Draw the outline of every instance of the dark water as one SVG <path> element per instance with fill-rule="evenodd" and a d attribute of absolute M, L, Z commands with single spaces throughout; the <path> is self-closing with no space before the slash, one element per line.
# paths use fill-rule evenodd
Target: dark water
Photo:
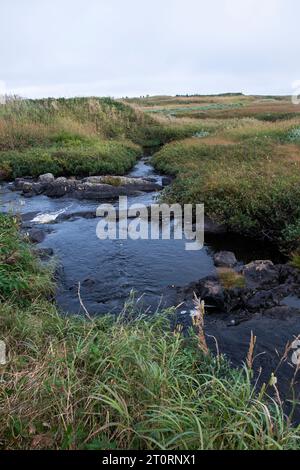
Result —
<path fill-rule="evenodd" d="M 80 212 L 95 211 L 100 202 L 90 201 L 79 201 L 68 198 L 52 199 L 45 196 L 38 196 L 26 199 L 16 192 L 12 192 L 5 184 L 0 193 L 2 211 L 9 211 L 21 213 L 26 221 L 31 221 L 50 232 L 40 246 L 53 249 L 59 263 L 63 268 L 57 295 L 57 303 L 65 312 L 76 313 L 81 310 L 78 295 L 78 284 L 81 283 L 81 297 L 91 314 L 100 314 L 110 312 L 119 312 L 133 289 L 138 297 L 142 297 L 140 303 L 154 311 L 164 300 L 168 286 L 182 286 L 216 272 L 211 258 L 213 253 L 221 249 L 232 249 L 240 261 L 246 262 L 255 259 L 265 259 L 274 255 L 266 252 L 266 247 L 250 240 L 223 236 L 207 238 L 205 247 L 201 251 L 191 252 L 185 250 L 185 240 L 110 240 L 100 241 L 96 235 L 96 229 L 99 219 L 89 219 L 80 217 Z M 156 174 L 147 159 L 141 159 L 129 175 L 139 177 L 152 177 L 161 183 L 161 176 Z M 156 201 L 157 193 L 150 193 L 128 198 L 128 203 L 142 203 L 148 205 Z M 77 214 L 72 220 L 57 222 L 56 218 L 64 214 Z"/>

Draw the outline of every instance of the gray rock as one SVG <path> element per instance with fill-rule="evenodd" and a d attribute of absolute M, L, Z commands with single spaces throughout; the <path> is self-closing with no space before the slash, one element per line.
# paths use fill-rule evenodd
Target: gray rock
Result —
<path fill-rule="evenodd" d="M 65 177 L 59 177 L 55 179 L 55 183 L 58 184 L 63 184 L 67 182 L 69 180 Z M 71 181 L 73 181 L 75 180 L 70 178 Z"/>
<path fill-rule="evenodd" d="M 44 194 L 48 196 L 49 197 L 62 197 L 67 194 L 72 192 L 76 186 L 76 182 L 72 180 L 70 180 L 70 181 L 65 178 L 61 177 L 62 178 L 58 178 L 53 182 L 47 185 L 46 190 L 45 188 Z"/>
<path fill-rule="evenodd" d="M 33 183 L 32 188 L 33 193 L 37 195 L 39 195 L 43 193 L 45 189 L 45 185 L 41 183 Z"/>
<path fill-rule="evenodd" d="M 209 279 L 204 282 L 202 289 L 202 292 L 201 299 L 205 301 L 208 305 L 210 305 L 223 309 L 225 308 L 225 296 L 223 287 L 220 284 L 218 280 L 210 279 Z"/>
<path fill-rule="evenodd" d="M 257 261 L 254 261 L 245 266 L 243 270 L 243 273 L 245 277 L 247 287 L 252 288 L 261 288 L 259 289 L 267 288 L 271 288 L 279 283 L 279 272 L 273 262 L 269 260 L 261 260 Z"/>
<path fill-rule="evenodd" d="M 24 194 L 26 194 L 32 192 L 33 188 L 33 183 L 28 181 L 24 181 L 22 186 L 22 190 Z"/>
<path fill-rule="evenodd" d="M 22 191 L 23 189 L 24 184 L 27 182 L 29 182 L 25 180 L 27 179 L 21 178 L 16 178 L 13 184 L 13 185 L 12 189 L 18 191 Z"/>
<path fill-rule="evenodd" d="M 245 307 L 249 310 L 255 312 L 259 312 L 259 311 L 271 308 L 279 304 L 278 300 L 276 298 L 273 294 L 272 291 L 266 291 L 262 290 L 257 292 L 252 296 L 245 302 Z"/>
<path fill-rule="evenodd" d="M 216 307 L 221 309 L 225 309 L 225 304 L 226 302 L 224 289 L 221 285 L 217 277 L 210 276 L 201 280 L 197 283 L 191 283 L 190 285 L 183 289 L 184 297 L 186 299 L 194 297 L 194 292 L 200 299 L 205 301 L 208 305 Z"/>
<path fill-rule="evenodd" d="M 46 235 L 44 231 L 40 229 L 34 228 L 32 228 L 32 229 L 28 231 L 28 236 L 31 242 L 34 243 L 40 243 L 44 240 Z"/>
<path fill-rule="evenodd" d="M 40 175 L 38 179 L 38 182 L 43 184 L 47 184 L 53 182 L 54 180 L 55 179 L 53 174 L 51 173 L 45 173 L 47 174 Z"/>
<path fill-rule="evenodd" d="M 222 251 L 220 252 L 215 254 L 214 257 L 214 263 L 216 267 L 220 267 L 231 268 L 235 267 L 237 265 L 237 261 L 234 253 L 232 252 L 226 251 Z"/>

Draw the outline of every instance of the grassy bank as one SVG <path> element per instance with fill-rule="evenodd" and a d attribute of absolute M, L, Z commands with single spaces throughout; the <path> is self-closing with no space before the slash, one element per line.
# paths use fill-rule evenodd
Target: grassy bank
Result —
<path fill-rule="evenodd" d="M 83 98 L 65 99 L 23 100 L 15 98 L 0 106 L 0 181 L 22 176 L 37 176 L 42 173 L 51 172 L 57 176 L 64 175 L 125 174 L 134 164 L 137 157 L 142 155 L 144 148 L 158 147 L 173 140 L 190 136 L 203 127 L 196 122 L 180 123 L 180 125 L 172 124 L 154 119 L 135 106 L 107 98 Z"/>
<path fill-rule="evenodd" d="M 262 99 L 254 101 L 254 97 L 238 97 L 210 98 L 212 106 L 225 100 L 228 106 L 238 99 L 243 101 L 243 109 L 253 112 L 253 117 L 240 117 L 236 109 L 231 111 L 225 118 L 218 117 L 213 106 L 208 117 L 201 120 L 203 124 L 202 131 L 197 133 L 191 138 L 174 141 L 165 146 L 154 155 L 153 163 L 158 170 L 176 176 L 173 186 L 165 192 L 165 199 L 171 202 L 190 203 L 205 203 L 206 214 L 218 223 L 226 223 L 231 230 L 256 237 L 274 241 L 284 250 L 290 251 L 297 250 L 300 244 L 300 120 L 297 114 L 298 108 L 286 100 Z M 186 109 L 187 104 L 180 106 L 179 101 L 177 104 L 178 112 L 173 124 L 185 126 L 191 119 L 180 117 L 180 109 Z M 189 116 L 193 116 L 195 99 L 190 104 Z M 287 119 L 285 113 L 288 109 L 295 112 Z M 152 110 L 160 110 L 156 103 Z M 270 117 L 262 120 L 262 115 Z"/>
<path fill-rule="evenodd" d="M 17 220 L 0 216 L 1 250 L 0 292 L 1 298 L 0 312 L 1 338 L 7 345 L 8 363 L 1 367 L 0 418 L 0 446 L 6 449 L 241 449 L 294 449 L 298 447 L 300 431 L 291 427 L 279 404 L 269 401 L 263 391 L 257 397 L 251 384 L 251 370 L 232 370 L 223 357 L 214 358 L 203 348 L 203 336 L 200 329 L 185 339 L 178 329 L 173 332 L 170 327 L 171 311 L 148 318 L 130 319 L 130 306 L 117 320 L 109 316 L 90 321 L 84 318 L 66 317 L 59 315 L 54 306 L 46 298 L 52 289 L 50 272 L 41 267 L 31 253 L 27 244 L 19 237 Z"/>
<path fill-rule="evenodd" d="M 3 179 L 10 179 L 29 175 L 35 177 L 45 173 L 51 172 L 56 176 L 83 176 L 88 175 L 111 174 L 123 175 L 131 169 L 142 152 L 140 148 L 132 143 L 128 142 L 108 141 L 102 141 L 95 139 L 78 139 L 78 143 L 74 145 L 72 144 L 58 145 L 45 148 L 37 147 L 20 151 L 7 151 L 1 152 L 0 158 L 2 161 L 2 166 L 1 170 Z"/>
<path fill-rule="evenodd" d="M 108 99 L 96 99 L 47 100 L 21 100 L 13 99 L 5 105 L 0 106 L 0 179 L 10 179 L 21 176 L 37 176 L 42 173 L 51 172 L 56 176 L 65 175 L 124 174 L 133 166 L 138 156 L 142 155 L 142 149 L 138 144 L 133 142 L 136 130 L 143 120 L 127 106 Z"/>

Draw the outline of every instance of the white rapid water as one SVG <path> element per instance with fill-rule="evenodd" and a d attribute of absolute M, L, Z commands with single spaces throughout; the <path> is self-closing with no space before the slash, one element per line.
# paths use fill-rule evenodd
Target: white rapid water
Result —
<path fill-rule="evenodd" d="M 68 208 L 68 207 L 65 208 L 55 212 L 43 213 L 39 214 L 30 221 L 32 222 L 42 224 L 46 224 L 50 223 L 54 221 L 58 218 L 58 216 L 66 212 Z"/>

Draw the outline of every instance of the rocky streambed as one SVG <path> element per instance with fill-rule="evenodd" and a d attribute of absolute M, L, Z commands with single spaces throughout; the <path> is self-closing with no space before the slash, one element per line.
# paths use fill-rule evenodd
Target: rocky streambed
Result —
<path fill-rule="evenodd" d="M 61 177 L 55 178 L 51 173 L 40 176 L 37 180 L 30 178 L 17 178 L 10 189 L 19 191 L 27 198 L 42 194 L 54 198 L 68 196 L 76 199 L 101 200 L 112 199 L 121 196 L 132 196 L 137 195 L 142 192 L 152 192 L 160 190 L 162 186 L 157 182 L 155 178 L 145 178 L 114 176 L 94 176 L 81 179 Z"/>

